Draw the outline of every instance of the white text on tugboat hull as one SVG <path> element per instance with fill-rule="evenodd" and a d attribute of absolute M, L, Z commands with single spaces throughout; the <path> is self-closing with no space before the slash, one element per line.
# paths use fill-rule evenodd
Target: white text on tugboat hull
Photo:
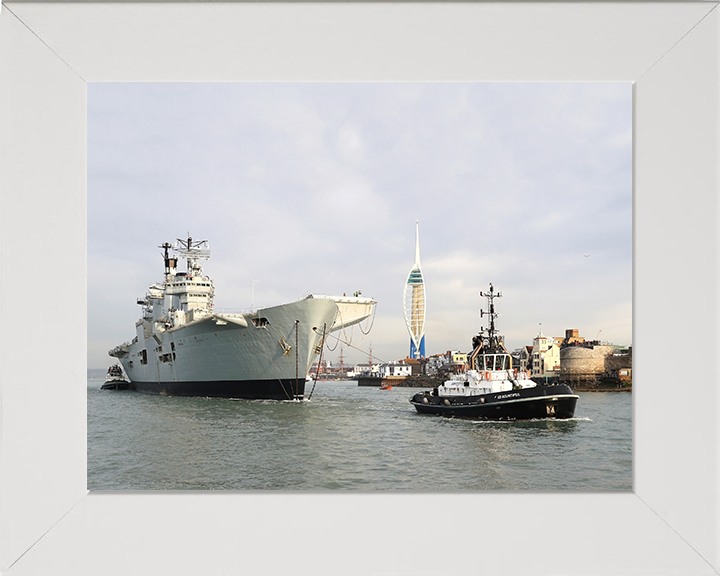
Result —
<path fill-rule="evenodd" d="M 499 395 L 494 399 L 500 400 L 510 398 L 519 397 L 521 393 L 517 392 L 514 392 L 516 393 L 504 394 Z"/>

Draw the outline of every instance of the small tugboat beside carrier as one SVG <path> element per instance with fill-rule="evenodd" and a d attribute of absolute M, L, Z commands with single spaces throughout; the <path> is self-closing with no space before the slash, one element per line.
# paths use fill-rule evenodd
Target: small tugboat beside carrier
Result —
<path fill-rule="evenodd" d="M 110 366 L 107 373 L 105 381 L 101 387 L 102 390 L 127 390 L 129 387 L 129 382 L 125 376 L 121 367 L 119 364 L 115 364 Z"/>
<path fill-rule="evenodd" d="M 494 309 L 494 299 L 503 296 L 490 285 L 490 292 L 479 294 L 488 298 L 488 312 L 481 311 L 481 315 L 489 315 L 489 328 L 473 338 L 473 350 L 468 358 L 468 370 L 452 377 L 431 391 L 416 394 L 409 400 L 419 413 L 483 420 L 567 419 L 573 417 L 578 398 L 569 386 L 561 384 L 550 385 L 538 384 L 529 378 L 526 372 L 513 369 L 512 360 L 495 329 L 494 320 L 497 315 Z"/>

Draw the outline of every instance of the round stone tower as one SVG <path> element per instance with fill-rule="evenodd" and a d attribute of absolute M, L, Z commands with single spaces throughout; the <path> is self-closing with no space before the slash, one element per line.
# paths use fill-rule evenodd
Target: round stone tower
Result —
<path fill-rule="evenodd" d="M 601 345 L 572 345 L 564 347 L 560 351 L 560 380 L 564 382 L 589 384 L 594 383 L 601 374 L 606 371 L 606 359 L 613 354 L 613 347 Z"/>

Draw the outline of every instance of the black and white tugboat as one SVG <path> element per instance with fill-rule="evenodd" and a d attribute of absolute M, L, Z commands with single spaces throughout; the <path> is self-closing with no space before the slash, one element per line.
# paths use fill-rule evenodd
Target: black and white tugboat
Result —
<path fill-rule="evenodd" d="M 503 296 L 500 292 L 495 292 L 492 283 L 488 292 L 481 292 L 488 300 L 488 311 L 481 311 L 481 316 L 489 315 L 489 327 L 473 338 L 473 349 L 468 358 L 468 370 L 454 376 L 433 390 L 415 394 L 410 400 L 419 413 L 480 420 L 568 419 L 573 417 L 578 398 L 568 385 L 560 384 L 548 385 L 535 383 L 526 372 L 513 369 L 512 360 L 496 331 L 494 321 L 497 316 L 494 307 L 494 299 Z"/>
<path fill-rule="evenodd" d="M 115 364 L 110 366 L 104 382 L 100 389 L 107 390 L 128 390 L 130 382 L 125 376 L 121 367 L 119 364 Z"/>

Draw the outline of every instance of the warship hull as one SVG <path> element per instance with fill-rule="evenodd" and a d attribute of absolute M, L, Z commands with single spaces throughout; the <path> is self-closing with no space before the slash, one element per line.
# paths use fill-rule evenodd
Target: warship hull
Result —
<path fill-rule="evenodd" d="M 118 358 L 130 382 L 129 389 L 149 394 L 285 400 L 303 398 L 307 373 L 322 344 L 323 331 L 329 332 L 335 323 L 339 305 L 331 299 L 307 299 L 292 303 L 258 310 L 252 313 L 227 315 L 212 314 L 174 329 L 162 330 L 160 326 L 141 322 L 137 325 L 138 335 L 132 342 L 110 351 L 110 355 Z"/>
<path fill-rule="evenodd" d="M 227 398 L 256 399 L 285 400 L 304 397 L 305 391 L 305 385 L 306 379 L 304 378 L 292 379 L 216 381 L 175 382 L 171 381 L 159 382 L 131 382 L 127 389 L 143 393 L 171 396 L 193 396 Z"/>

